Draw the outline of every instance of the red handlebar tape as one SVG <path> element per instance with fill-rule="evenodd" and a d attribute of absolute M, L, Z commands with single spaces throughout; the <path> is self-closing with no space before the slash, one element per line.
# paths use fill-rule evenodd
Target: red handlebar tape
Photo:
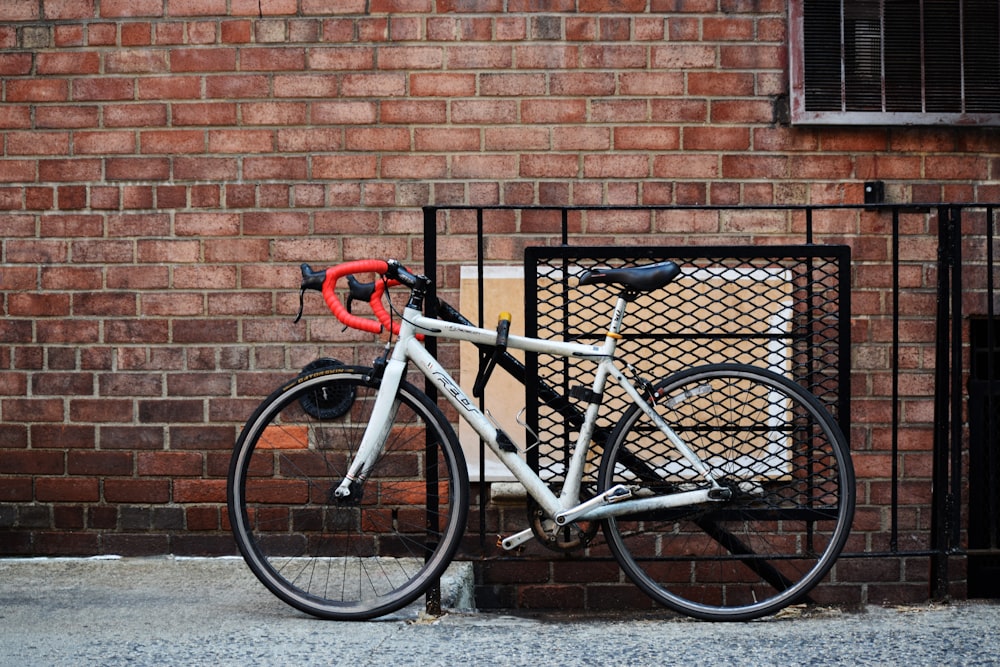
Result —
<path fill-rule="evenodd" d="M 386 281 L 375 280 L 375 289 L 370 300 L 370 304 L 379 322 L 349 313 L 335 293 L 336 282 L 341 277 L 355 273 L 375 273 L 383 277 L 389 268 L 385 260 L 357 260 L 344 263 L 328 269 L 323 285 L 322 294 L 331 312 L 346 326 L 378 335 L 387 327 L 392 329 L 394 334 L 399 334 L 399 324 L 393 322 L 382 303 L 381 297 L 387 285 Z M 399 284 L 396 280 L 389 280 L 388 286 Z"/>

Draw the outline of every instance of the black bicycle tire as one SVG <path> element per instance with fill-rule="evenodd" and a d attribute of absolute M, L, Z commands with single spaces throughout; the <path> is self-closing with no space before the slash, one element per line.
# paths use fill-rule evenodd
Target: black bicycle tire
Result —
<path fill-rule="evenodd" d="M 363 620 L 380 617 L 403 608 L 425 593 L 439 578 L 454 557 L 463 536 L 467 517 L 469 488 L 466 464 L 454 431 L 437 406 L 422 392 L 409 383 L 402 382 L 398 395 L 401 403 L 414 412 L 436 434 L 435 449 L 448 477 L 446 490 L 448 511 L 436 545 L 424 558 L 424 563 L 411 566 L 418 569 L 402 583 L 371 599 L 350 601 L 331 599 L 308 589 L 282 572 L 275 557 L 268 553 L 273 536 L 256 533 L 250 516 L 260 517 L 260 507 L 248 508 L 248 483 L 252 486 L 251 460 L 263 434 L 276 417 L 286 409 L 303 410 L 298 399 L 303 393 L 324 385 L 347 385 L 375 390 L 378 384 L 371 381 L 372 368 L 335 366 L 297 377 L 264 400 L 247 422 L 235 445 L 229 471 L 227 488 L 229 516 L 234 537 L 241 554 L 254 575 L 277 597 L 295 608 L 320 618 L 340 620 Z M 307 482 L 309 499 L 317 495 L 323 499 L 322 507 L 313 511 L 323 512 L 323 533 L 341 510 L 336 508 L 330 490 L 317 494 L 312 482 Z M 329 544 L 322 547 L 322 555 L 296 557 L 281 555 L 282 562 L 305 559 L 333 561 Z M 373 561 L 372 570 L 384 570 L 381 556 L 351 555 L 355 561 Z M 393 508 L 393 521 L 399 521 L 411 511 L 408 506 Z M 379 503 L 387 493 L 386 481 L 374 491 Z M 290 528 L 279 537 L 290 540 L 298 538 Z M 374 508 L 364 508 L 366 500 L 352 512 L 375 512 Z M 408 535 L 397 540 L 399 544 L 414 542 Z M 346 520 L 360 525 L 363 519 Z M 294 517 L 296 512 L 290 508 L 288 516 Z M 267 453 L 263 444 L 260 452 Z"/>
<path fill-rule="evenodd" d="M 725 558 L 716 556 L 717 561 L 700 563 L 692 561 L 686 570 L 682 556 L 678 557 L 678 571 L 692 579 L 658 572 L 656 576 L 649 573 L 670 565 L 656 563 L 656 557 L 637 558 L 629 549 L 618 526 L 627 522 L 626 518 L 605 520 L 603 527 L 610 548 L 625 573 L 638 587 L 659 603 L 683 614 L 704 620 L 743 621 L 768 615 L 802 600 L 829 572 L 847 540 L 852 520 L 855 501 L 854 473 L 847 440 L 830 414 L 817 398 L 789 379 L 762 368 L 743 364 L 715 364 L 688 369 L 670 376 L 656 385 L 655 393 L 658 398 L 670 396 L 676 388 L 732 376 L 774 386 L 794 397 L 801 404 L 829 444 L 835 467 L 837 505 L 835 524 L 821 554 L 803 575 L 786 588 L 768 597 L 740 604 L 708 603 L 684 597 L 702 589 L 724 600 L 726 593 L 711 591 L 711 584 L 702 584 L 699 590 L 694 579 L 700 571 L 717 567 L 721 572 Z M 763 511 L 751 507 L 764 502 L 747 499 L 746 508 L 739 508 L 729 516 L 708 508 L 699 519 L 694 509 L 687 518 L 679 511 L 663 515 L 665 524 L 672 522 L 675 535 L 659 540 L 677 540 L 688 520 L 694 526 L 700 520 L 704 525 L 698 527 L 712 539 L 704 540 L 722 551 L 729 550 L 731 561 L 741 561 L 738 565 L 727 564 L 733 571 L 753 569 L 756 577 L 774 587 L 786 586 L 789 580 L 784 572 L 792 562 L 779 563 L 773 566 L 776 573 L 766 571 L 770 564 L 752 550 L 740 557 L 744 545 L 732 535 L 720 531 L 714 516 L 724 520 L 753 516 L 770 517 Z M 622 417 L 610 438 L 599 473 L 599 487 L 603 490 L 621 481 L 615 478 L 616 459 L 623 459 L 632 430 L 642 417 L 638 407 L 632 406 Z M 618 466 L 621 476 L 639 477 L 638 473 L 626 471 L 627 466 L 635 466 L 634 460 Z M 658 576 L 667 579 L 676 576 L 678 580 L 667 583 L 655 581 Z M 755 534 L 747 541 L 766 540 L 766 536 Z M 653 520 L 634 523 L 645 528 Z M 661 553 L 671 548 L 661 541 Z M 744 527 L 749 527 L 750 519 L 742 518 Z M 788 538 L 784 537 L 775 543 L 784 543 Z M 769 525 L 770 521 L 761 520 L 761 525 Z M 785 515 L 792 516 L 792 510 L 786 510 Z M 774 509 L 773 516 L 783 516 Z M 641 562 L 648 562 L 649 572 Z"/>

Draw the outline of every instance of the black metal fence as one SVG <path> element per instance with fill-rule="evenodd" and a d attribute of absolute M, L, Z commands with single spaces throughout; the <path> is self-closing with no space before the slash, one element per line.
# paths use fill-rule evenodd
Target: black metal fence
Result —
<path fill-rule="evenodd" d="M 810 379 L 848 433 L 861 434 L 858 456 L 878 454 L 888 460 L 887 480 L 871 483 L 868 501 L 888 518 L 843 558 L 917 557 L 930 559 L 930 596 L 945 597 L 966 571 L 949 567 L 953 556 L 967 558 L 969 596 L 1000 596 L 1000 447 L 997 428 L 999 394 L 994 253 L 997 204 L 936 204 L 932 205 L 715 207 L 503 207 L 442 206 L 424 208 L 424 270 L 431 276 L 439 275 L 438 233 L 449 228 L 442 218 L 461 216 L 463 229 L 474 229 L 478 276 L 482 281 L 489 239 L 512 237 L 509 226 L 500 232 L 490 229 L 490 216 L 531 220 L 520 229 L 526 249 L 526 276 L 552 270 L 568 272 L 596 261 L 625 263 L 660 258 L 681 259 L 695 271 L 730 271 L 747 296 L 696 294 L 687 310 L 682 296 L 669 305 L 681 308 L 681 317 L 659 316 L 645 325 L 655 344 L 679 346 L 682 356 L 717 354 L 721 345 L 735 354 L 783 363 L 795 377 Z M 578 220 L 587 214 L 640 213 L 652 216 L 785 216 L 801 234 L 801 245 L 742 247 L 587 247 L 590 235 L 581 231 Z M 558 280 L 535 281 L 527 316 L 533 333 L 576 336 L 562 306 L 581 306 Z M 916 473 L 914 431 L 931 437 L 929 476 Z M 540 468 L 560 468 L 558 444 L 532 454 Z M 719 302 L 745 314 L 735 319 L 704 317 Z M 865 396 L 851 396 L 852 362 L 865 384 Z M 546 419 L 544 411 L 534 416 L 540 430 L 564 420 Z M 564 369 L 545 370 L 544 362 L 538 368 L 558 380 Z M 865 356 L 877 348 L 878 364 Z M 830 233 L 851 226 L 861 232 Z M 755 271 L 762 284 L 745 278 Z M 855 247 L 853 265 L 846 243 Z M 768 287 L 769 279 L 786 287 Z M 865 329 L 852 335 L 852 325 Z"/>

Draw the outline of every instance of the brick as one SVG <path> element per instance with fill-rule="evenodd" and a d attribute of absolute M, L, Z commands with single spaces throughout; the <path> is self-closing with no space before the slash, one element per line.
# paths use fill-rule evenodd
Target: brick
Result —
<path fill-rule="evenodd" d="M 109 478 L 103 480 L 103 493 L 105 501 L 113 503 L 165 503 L 170 501 L 170 480 Z"/>
<path fill-rule="evenodd" d="M 31 502 L 33 494 L 33 484 L 31 479 L 25 478 L 6 478 L 0 488 L 0 502 L 10 503 L 17 502 Z"/>
<path fill-rule="evenodd" d="M 7 137 L 7 155 L 65 155 L 69 149 L 69 133 L 65 132 L 8 132 Z"/>
<path fill-rule="evenodd" d="M 967 180 L 980 178 L 982 174 L 987 173 L 987 160 L 983 158 L 964 156 L 936 156 L 930 155 L 925 158 L 925 177 L 933 179 L 956 180 Z"/>
<path fill-rule="evenodd" d="M 376 158 L 372 155 L 342 155 L 338 156 L 314 156 L 312 163 L 312 178 L 339 180 L 337 179 L 352 179 L 373 178 L 376 174 Z"/>
<path fill-rule="evenodd" d="M 377 73 L 375 74 L 344 74 L 341 85 L 341 92 L 344 97 L 398 97 L 406 94 L 406 74 Z M 334 98 L 337 95 L 325 95 Z"/>
<path fill-rule="evenodd" d="M 522 73 L 493 73 L 479 75 L 479 91 L 482 96 L 514 96 L 545 95 L 547 88 L 547 78 L 544 74 Z"/>
<path fill-rule="evenodd" d="M 142 477 L 149 477 L 162 476 L 172 478 L 198 476 L 202 474 L 203 464 L 203 455 L 196 452 L 139 452 L 136 459 L 136 471 Z"/>
<path fill-rule="evenodd" d="M 72 451 L 67 454 L 67 471 L 69 475 L 98 477 L 131 475 L 133 471 L 133 456 L 131 452 L 79 451 Z"/>
<path fill-rule="evenodd" d="M 134 153 L 137 147 L 134 133 L 120 131 L 81 131 L 73 133 L 73 153 L 84 155 L 122 154 Z"/>
<path fill-rule="evenodd" d="M 34 0 L 9 0 L 0 6 L 0 20 L 5 21 L 23 21 L 36 20 L 40 18 L 40 4 Z"/>
<path fill-rule="evenodd" d="M 584 12 L 590 12 L 603 13 L 612 10 L 616 12 L 627 13 L 640 13 L 646 10 L 646 0 L 617 0 L 609 7 L 607 0 L 579 0 L 579 11 Z"/>
<path fill-rule="evenodd" d="M 546 154 L 542 155 L 523 155 L 520 162 L 520 173 L 521 177 L 542 178 L 576 178 L 580 172 L 580 158 L 574 154 L 559 155 L 555 154 Z"/>
<path fill-rule="evenodd" d="M 204 408 L 199 400 L 155 400 L 143 399 L 138 401 L 138 417 L 140 422 L 144 424 L 158 423 L 199 422 L 204 421 Z"/>
<path fill-rule="evenodd" d="M 232 427 L 209 425 L 181 425 L 169 427 L 171 446 L 175 450 L 217 450 L 223 454 L 224 461 L 228 461 L 229 453 L 237 435 Z M 241 408 L 237 411 L 241 420 L 250 413 L 244 409 L 249 406 L 241 404 Z M 223 463 L 223 469 L 209 471 L 222 477 L 228 469 L 227 465 Z"/>
<path fill-rule="evenodd" d="M 211 531 L 218 530 L 220 526 L 220 516 L 218 508 L 211 506 L 192 506 L 185 509 L 185 522 L 188 530 L 195 531 Z"/>
<path fill-rule="evenodd" d="M 162 104 L 131 104 L 129 105 L 106 105 L 103 110 L 103 115 L 105 127 L 158 127 L 167 125 L 167 106 Z"/>
<path fill-rule="evenodd" d="M 155 73 L 165 72 L 169 70 L 168 58 L 174 58 L 166 49 L 151 49 L 142 48 L 138 49 L 121 49 L 105 55 L 105 72 L 116 74 L 130 73 L 134 74 Z"/>
<path fill-rule="evenodd" d="M 170 71 L 177 72 L 202 72 L 235 71 L 237 50 L 233 48 L 199 48 L 176 48 L 171 50 L 169 55 Z"/>
<path fill-rule="evenodd" d="M 34 536 L 33 552 L 45 555 L 91 555 L 97 553 L 97 546 L 98 540 L 96 535 L 73 531 L 75 532 L 41 532 Z"/>
<path fill-rule="evenodd" d="M 63 403 L 61 399 L 32 398 L 6 398 L 0 402 L 6 422 L 58 422 L 63 420 Z M 62 336 L 54 336 L 53 339 L 60 340 Z"/>
<path fill-rule="evenodd" d="M 68 316 L 70 312 L 70 303 L 69 296 L 65 294 L 14 293 L 9 298 L 9 313 L 14 316 L 36 317 L 59 316 Z"/>
<path fill-rule="evenodd" d="M 36 71 L 38 75 L 96 75 L 100 69 L 100 58 L 97 52 L 51 52 L 36 54 Z"/>
<path fill-rule="evenodd" d="M 126 180 L 133 181 L 137 179 L 152 180 L 167 180 L 170 175 L 170 161 L 165 158 L 110 158 L 105 161 L 107 178 L 111 180 Z"/>
<path fill-rule="evenodd" d="M 725 69 L 748 70 L 764 70 L 769 69 L 779 71 L 783 70 L 787 57 L 787 53 L 784 46 L 772 46 L 756 43 L 752 45 L 727 45 L 720 48 L 720 65 Z"/>
<path fill-rule="evenodd" d="M 89 399 L 75 398 L 70 401 L 69 412 L 70 420 L 77 423 L 113 423 L 130 422 L 133 417 L 133 409 L 130 401 L 114 399 Z"/>
<path fill-rule="evenodd" d="M 645 46 L 639 45 L 606 44 L 601 46 L 585 45 L 580 48 L 579 57 L 579 67 L 593 69 L 637 69 L 647 67 L 647 50 Z"/>
<path fill-rule="evenodd" d="M 758 124 L 771 123 L 774 117 L 774 109 L 771 101 L 758 101 L 740 100 L 736 101 L 718 100 L 713 100 L 711 104 L 711 123 L 742 123 L 747 124 L 754 123 Z"/>
<path fill-rule="evenodd" d="M 650 176 L 650 159 L 644 155 L 614 154 L 610 155 L 584 155 L 584 178 L 626 178 L 633 177 L 642 178 Z"/>
<path fill-rule="evenodd" d="M 221 503 L 226 501 L 226 480 L 194 480 L 180 479 L 174 481 L 173 495 L 175 502 L 184 503 L 199 503 L 212 502 Z"/>
<path fill-rule="evenodd" d="M 0 459 L 0 472 L 7 475 L 21 474 L 38 475 L 56 475 L 64 473 L 64 452 L 53 450 L 20 450 L 2 449 L 3 455 Z"/>
<path fill-rule="evenodd" d="M 378 63 L 380 69 L 389 70 L 394 70 L 398 69 L 410 71 L 438 69 L 443 69 L 445 50 L 435 45 L 422 45 L 420 46 L 396 46 L 380 48 L 378 52 Z"/>
<path fill-rule="evenodd" d="M 537 127 L 513 126 L 515 127 L 487 127 L 482 132 L 484 148 L 488 151 L 538 150 L 549 149 L 551 142 L 549 129 Z M 470 130 L 466 136 L 471 146 L 474 136 L 478 142 L 479 130 Z M 462 133 L 462 129 L 453 129 L 449 132 Z M 580 132 L 586 134 L 586 130 L 575 130 L 574 134 Z M 608 131 L 603 130 L 605 137 Z M 418 129 L 418 139 L 421 133 Z"/>
<path fill-rule="evenodd" d="M 11 79 L 6 82 L 6 100 L 10 102 L 55 102 L 68 100 L 69 85 L 67 81 L 58 79 L 48 80 L 25 80 Z"/>
<path fill-rule="evenodd" d="M 189 125 L 235 125 L 237 121 L 237 107 L 234 103 L 222 102 L 209 102 L 205 103 L 184 103 L 171 105 L 171 113 L 173 124 L 182 126 Z"/>
<path fill-rule="evenodd" d="M 13 105 L 11 104 L 0 107 L 0 128 L 11 129 L 27 129 L 31 127 L 31 107 L 26 105 Z"/>
<path fill-rule="evenodd" d="M 162 16 L 164 4 L 161 0 L 100 0 L 100 15 L 104 18 L 128 18 L 144 16 Z"/>
<path fill-rule="evenodd" d="M 468 97 L 475 94 L 477 77 L 473 74 L 447 72 L 443 73 L 431 73 L 417 72 L 410 75 L 410 94 L 414 97 Z"/>
<path fill-rule="evenodd" d="M 516 156 L 500 155 L 494 156 L 462 155 L 455 155 L 452 160 L 452 176 L 456 178 L 488 178 L 501 179 L 517 177 L 518 172 Z"/>
<path fill-rule="evenodd" d="M 585 100 L 561 100 L 547 99 L 545 100 L 526 100 L 521 103 L 521 121 L 527 123 L 555 123 L 559 124 L 584 122 L 587 112 Z"/>
<path fill-rule="evenodd" d="M 99 500 L 99 488 L 97 479 L 79 478 L 58 478 L 42 477 L 35 480 L 35 499 L 42 502 L 59 501 L 57 502 L 93 502 Z"/>
<path fill-rule="evenodd" d="M 163 429 L 159 427 L 125 426 L 117 426 L 103 425 L 99 430 L 97 444 L 103 449 L 145 450 L 154 449 L 162 449 L 164 437 Z"/>
<path fill-rule="evenodd" d="M 752 41 L 754 36 L 754 20 L 750 18 L 736 18 L 729 16 L 725 17 L 705 17 L 702 21 L 702 38 L 706 41 Z"/>
<path fill-rule="evenodd" d="M 145 296 L 142 301 L 141 308 L 143 317 L 164 316 L 189 317 L 204 315 L 203 295 L 198 294 L 174 292 L 170 295 L 163 295 L 156 292 Z"/>
<path fill-rule="evenodd" d="M 826 155 L 818 155 L 814 156 L 792 156 L 789 161 L 791 171 L 799 178 L 837 178 L 844 179 L 853 173 L 853 160 L 848 156 Z"/>
<path fill-rule="evenodd" d="M 661 47 L 653 47 L 651 51 L 652 66 L 657 69 L 672 70 L 681 70 L 704 69 L 715 67 L 716 61 L 716 49 L 710 45 L 680 44 L 676 43 Z"/>
<path fill-rule="evenodd" d="M 208 134 L 208 152 L 215 153 L 267 153 L 273 151 L 274 143 L 274 133 L 269 130 L 210 130 Z"/>
<path fill-rule="evenodd" d="M 93 377 L 87 373 L 51 373 L 37 374 L 32 377 L 32 396 L 38 396 L 92 395 L 94 386 Z"/>
<path fill-rule="evenodd" d="M 771 178 L 785 178 L 788 174 L 788 162 L 786 158 L 779 156 L 758 156 L 724 155 L 722 159 L 722 173 L 725 178 L 748 178 L 752 179 Z"/>
<path fill-rule="evenodd" d="M 201 78 L 193 76 L 163 76 L 165 77 L 140 78 L 137 87 L 139 99 L 160 100 L 196 99 L 200 97 L 201 92 Z M 179 105 L 174 104 L 172 108 L 176 109 Z"/>
<path fill-rule="evenodd" d="M 676 127 L 666 127 L 646 126 L 644 127 L 632 127 L 616 128 L 614 135 L 615 148 L 619 150 L 677 150 L 680 146 L 680 129 Z"/>

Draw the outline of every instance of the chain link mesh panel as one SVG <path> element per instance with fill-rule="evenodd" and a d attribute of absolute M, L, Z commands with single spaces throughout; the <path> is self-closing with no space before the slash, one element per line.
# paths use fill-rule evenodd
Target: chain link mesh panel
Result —
<path fill-rule="evenodd" d="M 849 282 L 845 279 L 850 249 L 843 246 L 768 247 L 766 256 L 759 248 L 704 248 L 714 254 L 691 254 L 691 248 L 596 248 L 592 247 L 527 248 L 525 261 L 527 336 L 602 344 L 618 291 L 611 285 L 578 286 L 577 275 L 590 268 L 639 266 L 669 259 L 682 266 L 682 274 L 664 289 L 639 296 L 628 308 L 616 357 L 634 376 L 654 383 L 683 368 L 706 363 L 737 362 L 759 365 L 780 373 L 807 387 L 827 405 L 847 433 L 848 401 Z M 576 387 L 591 387 L 596 365 L 587 361 L 532 354 L 527 361 L 526 396 L 528 424 L 538 436 L 538 445 L 529 451 L 529 460 L 554 487 L 561 484 L 587 403 L 570 399 L 570 406 L 541 403 L 536 383 L 543 382 L 565 397 Z M 631 400 L 615 382 L 609 382 L 601 403 L 592 457 L 585 475 L 585 485 L 594 485 L 604 441 Z"/>

